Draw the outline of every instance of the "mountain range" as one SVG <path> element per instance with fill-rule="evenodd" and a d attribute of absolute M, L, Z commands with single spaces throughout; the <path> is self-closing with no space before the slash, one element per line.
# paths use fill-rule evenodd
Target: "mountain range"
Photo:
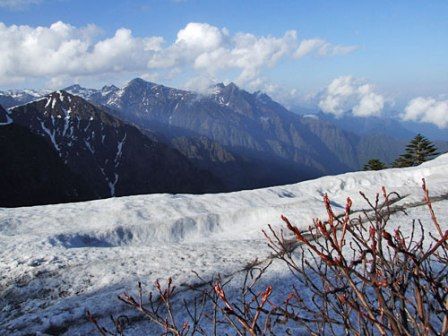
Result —
<path fill-rule="evenodd" d="M 6 117 L 11 121 L 10 125 L 22 127 L 40 139 L 44 139 L 63 165 L 82 179 L 82 184 L 88 186 L 87 194 L 80 194 L 78 198 L 101 198 L 135 194 L 161 192 L 177 192 L 200 193 L 220 190 L 222 184 L 211 173 L 198 169 L 177 151 L 160 142 L 153 141 L 134 126 L 125 123 L 83 99 L 63 91 L 58 91 L 26 104 L 8 110 Z M 16 169 L 16 176 L 13 180 L 21 180 L 22 172 Z M 23 157 L 23 151 L 18 147 L 15 155 Z M 47 167 L 54 167 L 54 163 L 48 162 Z M 15 140 L 24 143 L 31 142 L 24 140 Z M 16 137 L 10 137 L 11 142 Z"/>
<path fill-rule="evenodd" d="M 333 120 L 321 114 L 299 115 L 290 111 L 261 92 L 250 93 L 237 87 L 234 83 L 214 85 L 207 95 L 171 88 L 137 78 L 127 83 L 124 87 L 106 86 L 99 90 L 74 85 L 53 93 L 34 91 L 8 91 L 0 93 L 0 103 L 8 109 L 0 111 L 0 136 L 8 141 L 2 141 L 2 153 L 11 153 L 1 159 L 9 170 L 3 177 L 6 192 L 4 199 L 0 198 L 0 206 L 30 205 L 159 192 L 178 193 L 197 193 L 242 190 L 296 182 L 320 176 L 358 170 L 368 159 L 375 157 L 390 163 L 400 154 L 413 132 L 398 132 L 397 125 L 391 124 L 398 136 L 383 133 L 388 129 L 388 122 L 367 125 L 363 128 L 355 126 L 360 120 Z M 21 190 L 8 181 L 21 181 L 23 190 L 28 183 L 36 188 L 28 200 L 17 198 Z M 12 168 L 23 166 L 39 175 L 37 181 L 31 180 L 27 170 Z"/>
<path fill-rule="evenodd" d="M 0 91 L 0 104 L 4 108 L 10 108 L 16 106 L 22 105 L 34 100 L 41 98 L 47 94 L 51 93 L 51 91 L 45 90 L 8 90 L 6 91 Z"/>

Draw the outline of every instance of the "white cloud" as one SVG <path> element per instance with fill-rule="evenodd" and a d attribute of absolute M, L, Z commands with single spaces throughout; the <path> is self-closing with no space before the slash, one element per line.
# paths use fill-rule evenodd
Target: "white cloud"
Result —
<path fill-rule="evenodd" d="M 35 78 L 40 77 L 44 78 L 70 75 L 73 76 L 92 75 L 110 72 L 131 71 L 146 68 L 147 59 L 155 52 L 160 49 L 163 39 L 159 37 L 139 38 L 133 37 L 131 31 L 127 29 L 118 29 L 113 37 L 94 42 L 101 31 L 93 24 L 82 28 L 77 28 L 62 22 L 56 22 L 49 27 L 9 26 L 0 23 L 0 71 L 0 82 L 8 82 L 9 78 L 16 77 L 25 79 L 31 77 Z"/>
<path fill-rule="evenodd" d="M 280 37 L 265 36 L 260 37 L 245 33 L 230 34 L 227 29 L 220 29 L 205 23 L 190 23 L 178 32 L 176 41 L 159 53 L 154 54 L 147 64 L 152 68 L 158 68 L 178 66 L 183 67 L 189 67 L 213 77 L 220 71 L 231 70 L 239 70 L 239 75 L 236 81 L 242 84 L 252 80 L 258 75 L 263 68 L 275 66 L 279 60 L 291 53 L 292 49 L 297 43 L 297 35 L 295 31 L 289 31 Z"/>
<path fill-rule="evenodd" d="M 380 115 L 384 107 L 385 100 L 383 96 L 375 92 L 374 86 L 362 80 L 354 78 L 350 76 L 345 76 L 334 79 L 322 93 L 320 94 L 318 106 L 323 112 L 332 114 L 336 116 L 341 116 L 351 111 L 352 115 L 363 117 Z"/>
<path fill-rule="evenodd" d="M 64 22 L 57 22 L 48 27 L 15 26 L 7 26 L 0 21 L 0 84 L 5 84 L 20 80 L 39 79 L 49 83 L 57 83 L 61 78 L 78 77 L 97 77 L 122 73 L 146 73 L 157 74 L 161 77 L 186 74 L 204 78 L 229 78 L 241 85 L 247 85 L 258 80 L 265 69 L 274 67 L 283 59 L 294 56 L 300 48 L 296 30 L 287 31 L 281 36 L 258 36 L 247 33 L 239 33 L 231 34 L 226 28 L 219 28 L 206 23 L 190 23 L 178 31 L 176 39 L 170 44 L 166 44 L 162 37 L 153 36 L 143 37 L 135 37 L 130 29 L 119 28 L 112 37 L 102 38 L 100 29 L 94 25 L 78 28 Z M 322 40 L 314 40 L 322 42 L 314 43 L 310 48 L 317 51 L 322 56 L 346 53 L 344 46 L 336 46 Z"/>
<path fill-rule="evenodd" d="M 13 10 L 22 9 L 28 6 L 28 5 L 40 3 L 42 1 L 40 0 L 0 0 L 0 7 L 11 9 Z"/>
<path fill-rule="evenodd" d="M 188 23 L 185 28 L 182 29 L 178 32 L 176 41 L 174 42 L 178 45 L 184 45 L 187 49 L 191 49 L 200 51 L 209 50 L 213 50 L 221 47 L 225 38 L 229 33 L 224 29 L 221 30 L 214 26 L 204 23 Z"/>
<path fill-rule="evenodd" d="M 344 55 L 353 52 L 359 48 L 357 46 L 353 46 L 335 45 L 324 40 L 320 39 L 308 39 L 303 41 L 302 40 L 294 54 L 294 57 L 297 59 L 301 58 L 306 55 L 313 53 L 315 53 L 320 56 L 327 56 Z"/>
<path fill-rule="evenodd" d="M 213 86 L 218 82 L 215 78 L 204 75 L 200 75 L 198 76 L 194 76 L 187 80 L 183 87 L 185 89 L 198 92 L 204 94 L 209 94 L 213 92 L 214 91 Z"/>
<path fill-rule="evenodd" d="M 298 106 L 303 106 L 308 105 L 304 93 L 296 89 L 287 88 L 281 85 L 274 83 L 267 78 L 258 78 L 246 84 L 246 89 L 253 91 L 260 91 L 270 96 L 274 100 L 278 102 L 288 109 L 292 108 L 296 108 Z"/>
<path fill-rule="evenodd" d="M 438 100 L 434 98 L 430 97 L 418 97 L 410 101 L 406 107 L 404 113 L 400 114 L 403 120 L 412 121 L 425 122 L 432 123 L 436 125 L 440 128 L 448 128 L 448 100 Z"/>

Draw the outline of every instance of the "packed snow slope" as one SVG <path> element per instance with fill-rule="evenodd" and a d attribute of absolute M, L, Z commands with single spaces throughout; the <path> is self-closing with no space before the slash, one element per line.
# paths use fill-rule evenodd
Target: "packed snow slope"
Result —
<path fill-rule="evenodd" d="M 280 214 L 288 216 L 296 225 L 306 229 L 314 217 L 324 217 L 325 211 L 322 206 L 322 196 L 328 193 L 336 210 L 342 210 L 347 196 L 352 198 L 355 210 L 367 208 L 358 191 L 374 196 L 384 186 L 390 191 L 395 191 L 404 197 L 400 204 L 408 204 L 422 200 L 421 183 L 425 177 L 433 197 L 448 194 L 448 153 L 418 167 L 353 173 L 322 178 L 297 184 L 223 194 L 187 195 L 159 194 L 116 198 L 87 202 L 0 210 L 0 334 L 19 335 L 44 333 L 49 334 L 83 335 L 92 332 L 92 326 L 85 321 L 84 315 L 87 308 L 101 316 L 123 312 L 124 307 L 116 299 L 117 294 L 134 288 L 137 280 L 149 285 L 157 279 L 173 276 L 178 284 L 193 282 L 193 270 L 205 277 L 218 273 L 229 274 L 242 269 L 251 259 L 268 257 L 270 252 L 260 231 L 270 224 L 280 227 Z M 448 200 L 437 202 L 436 210 L 446 226 Z M 425 213 L 416 208 L 415 214 Z"/>

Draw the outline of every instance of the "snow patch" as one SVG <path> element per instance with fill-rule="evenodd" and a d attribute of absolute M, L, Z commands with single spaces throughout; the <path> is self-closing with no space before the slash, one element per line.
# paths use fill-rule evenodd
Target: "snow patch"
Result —
<path fill-rule="evenodd" d="M 114 160 L 115 166 L 117 168 L 119 166 L 121 157 L 122 155 L 123 146 L 125 142 L 127 134 L 125 132 L 125 134 L 122 140 L 120 141 L 119 142 L 117 146 L 117 153 Z"/>
<path fill-rule="evenodd" d="M 95 152 L 90 143 L 91 142 L 89 142 L 86 140 L 84 140 L 84 142 L 86 146 L 93 155 Z"/>
<path fill-rule="evenodd" d="M 110 190 L 111 196 L 114 197 L 115 195 L 115 188 L 119 178 L 119 176 L 116 172 L 114 175 L 114 181 L 112 181 L 108 182 L 108 183 Z"/>
<path fill-rule="evenodd" d="M 68 110 L 67 110 L 64 108 L 62 108 L 63 111 L 65 116 L 64 119 L 65 120 L 62 135 L 65 136 L 70 125 L 71 113 L 71 108 L 70 106 Z"/>
<path fill-rule="evenodd" d="M 41 121 L 41 126 L 44 131 L 49 137 L 53 144 L 54 148 L 58 151 L 59 155 L 61 155 L 59 146 L 58 145 L 56 141 L 56 132 L 54 128 L 52 132 L 49 128 L 48 128 L 45 126 L 44 121 Z M 52 118 L 53 126 L 54 124 L 54 119 Z"/>
<path fill-rule="evenodd" d="M 47 103 L 46 101 L 45 109 L 49 107 L 52 101 L 52 98 L 50 97 L 48 98 L 47 99 Z"/>

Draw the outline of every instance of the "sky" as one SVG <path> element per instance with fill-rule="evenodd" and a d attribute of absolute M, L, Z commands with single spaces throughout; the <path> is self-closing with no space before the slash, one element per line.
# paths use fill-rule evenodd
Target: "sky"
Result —
<path fill-rule="evenodd" d="M 233 81 L 249 91 L 262 90 L 288 106 L 313 106 L 337 116 L 349 112 L 359 116 L 379 115 L 396 110 L 404 120 L 427 121 L 443 128 L 448 126 L 448 0 L 378 0 L 374 1 L 228 0 L 124 0 L 120 1 L 48 0 L 0 0 L 0 89 L 15 88 L 59 88 L 75 83 L 96 88 L 109 84 L 121 85 L 136 77 L 175 87 L 206 91 L 212 83 Z"/>

